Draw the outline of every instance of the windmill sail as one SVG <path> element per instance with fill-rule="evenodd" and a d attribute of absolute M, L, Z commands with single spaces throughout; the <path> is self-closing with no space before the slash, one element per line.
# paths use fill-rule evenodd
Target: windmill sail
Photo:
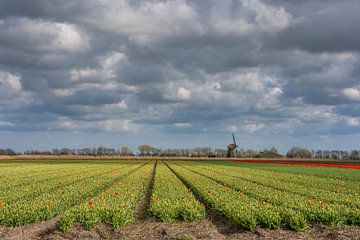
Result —
<path fill-rule="evenodd" d="M 232 133 L 233 141 L 233 143 L 232 143 L 227 146 L 228 150 L 227 157 L 229 157 L 234 156 L 234 152 L 238 146 L 237 146 L 234 133 Z"/>

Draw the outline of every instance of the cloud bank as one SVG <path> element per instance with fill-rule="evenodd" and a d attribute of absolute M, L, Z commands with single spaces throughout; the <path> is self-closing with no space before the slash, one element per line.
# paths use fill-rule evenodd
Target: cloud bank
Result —
<path fill-rule="evenodd" d="M 336 147 L 339 139 L 343 141 L 338 147 L 349 148 L 356 147 L 354 141 L 360 134 L 360 29 L 357 25 L 360 20 L 360 2 L 355 0 L 335 1 L 230 0 L 218 1 L 195 1 L 185 0 L 157 1 L 96 0 L 49 1 L 1 0 L 0 8 L 0 132 L 4 137 L 0 144 L 21 149 L 28 147 L 52 147 L 72 144 L 76 146 L 99 145 L 133 145 L 147 141 L 151 144 L 172 147 L 195 145 L 225 146 L 232 139 L 228 132 L 237 132 L 243 147 L 270 147 L 274 145 L 284 149 L 296 144 L 318 147 Z M 20 139 L 21 134 L 38 139 L 29 145 L 27 137 Z M 45 143 L 49 137 L 59 139 Z M 8 137 L 17 139 L 9 142 Z"/>

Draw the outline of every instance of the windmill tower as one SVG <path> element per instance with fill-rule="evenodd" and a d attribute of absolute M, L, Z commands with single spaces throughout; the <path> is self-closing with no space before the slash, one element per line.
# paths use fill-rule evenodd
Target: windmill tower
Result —
<path fill-rule="evenodd" d="M 226 147 L 228 148 L 227 157 L 229 158 L 234 156 L 234 152 L 238 146 L 236 143 L 235 137 L 233 132 L 232 134 L 233 139 L 233 143 L 230 144 Z"/>

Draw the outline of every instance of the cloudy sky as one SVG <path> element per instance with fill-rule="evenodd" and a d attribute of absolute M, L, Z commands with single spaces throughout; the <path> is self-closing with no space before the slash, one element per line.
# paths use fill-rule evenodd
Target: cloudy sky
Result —
<path fill-rule="evenodd" d="M 230 132 L 236 132 L 240 146 L 244 148 L 268 148 L 275 145 L 283 152 L 292 146 L 345 149 L 360 148 L 360 0 L 316 0 L 312 1 L 258 0 L 152 0 L 148 1 L 134 0 L 0 0 L 0 147 L 12 147 L 18 150 L 34 149 L 50 149 L 54 147 L 91 147 L 101 145 L 112 147 L 129 146 L 133 148 L 142 143 L 148 143 L 160 147 L 189 147 L 200 146 L 225 147 L 231 140 Z"/>

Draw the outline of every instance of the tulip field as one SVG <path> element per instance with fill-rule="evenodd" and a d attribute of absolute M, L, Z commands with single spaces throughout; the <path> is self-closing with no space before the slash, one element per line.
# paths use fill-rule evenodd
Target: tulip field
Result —
<path fill-rule="evenodd" d="M 305 231 L 315 223 L 331 226 L 348 225 L 360 226 L 360 170 L 331 167 L 277 164 L 265 164 L 257 162 L 208 161 L 126 160 L 50 160 L 0 161 L 0 226 L 9 227 L 16 227 L 56 218 L 60 229 L 65 232 L 72 228 L 78 222 L 88 231 L 100 224 L 108 224 L 116 231 L 137 220 L 137 214 L 144 204 L 148 217 L 165 223 L 184 222 L 196 222 L 206 218 L 209 211 L 240 229 L 254 232 L 256 228 L 279 229 L 287 229 L 293 231 Z"/>

